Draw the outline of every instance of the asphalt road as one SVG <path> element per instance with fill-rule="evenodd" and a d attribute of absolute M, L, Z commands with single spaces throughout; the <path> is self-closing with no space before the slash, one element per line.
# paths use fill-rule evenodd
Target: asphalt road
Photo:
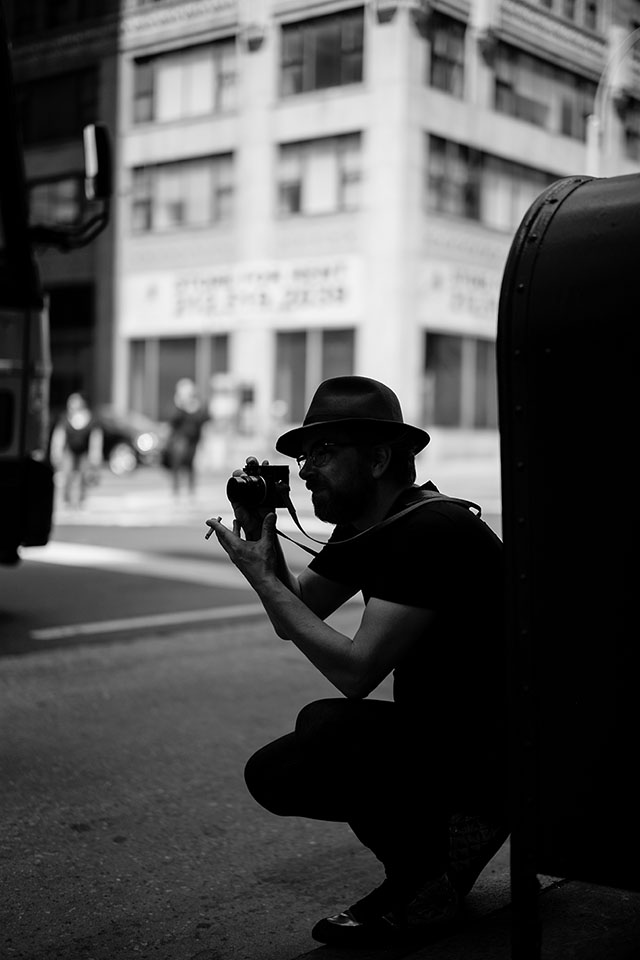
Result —
<path fill-rule="evenodd" d="M 0 681 L 2 685 L 0 766 L 3 896 L 0 906 L 0 957 L 4 960 L 131 960 L 142 957 L 163 960 L 291 960 L 317 947 L 309 933 L 314 921 L 347 905 L 382 880 L 379 865 L 343 825 L 274 817 L 256 805 L 245 789 L 242 773 L 246 758 L 263 743 L 290 730 L 298 710 L 310 700 L 335 694 L 333 688 L 289 645 L 278 640 L 248 590 L 214 544 L 204 541 L 203 517 L 212 512 L 200 504 L 159 517 L 152 490 L 131 500 L 111 486 L 82 518 L 59 516 L 50 548 L 25 552 L 21 566 L 0 572 Z M 504 883 L 480 884 L 476 902 L 481 913 L 509 900 Z M 353 630 L 360 615 L 357 603 L 332 618 L 339 629 Z M 509 850 L 505 846 L 486 875 L 504 877 Z M 293 566 L 306 563 L 306 555 L 286 543 Z M 376 695 L 390 697 L 388 684 Z"/>
<path fill-rule="evenodd" d="M 246 757 L 263 742 L 287 731 L 304 702 L 333 693 L 327 682 L 262 621 L 216 627 L 70 646 L 1 660 L 2 696 L 1 804 L 3 812 L 3 894 L 0 919 L 2 957 L 26 960 L 126 960 L 143 956 L 171 960 L 287 960 L 315 947 L 308 933 L 315 919 L 340 907 L 381 880 L 376 862 L 343 825 L 274 818 L 256 805 L 246 791 L 241 775 Z M 347 613 L 338 622 L 347 629 L 354 614 Z"/>

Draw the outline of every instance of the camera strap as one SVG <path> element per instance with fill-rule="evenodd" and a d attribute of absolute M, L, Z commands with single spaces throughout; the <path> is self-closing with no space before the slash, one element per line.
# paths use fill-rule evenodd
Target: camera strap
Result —
<path fill-rule="evenodd" d="M 482 511 L 479 505 L 466 499 L 451 497 L 444 494 L 428 491 L 422 491 L 420 498 L 414 501 L 398 512 L 361 532 L 343 540 L 335 541 L 322 541 L 310 536 L 304 529 L 300 523 L 294 506 L 289 495 L 287 499 L 287 508 L 295 524 L 305 537 L 323 546 L 335 546 L 351 542 L 363 536 L 387 526 L 426 504 L 437 502 L 446 502 L 460 505 L 470 510 L 480 519 Z M 276 528 L 276 532 L 280 537 L 293 543 L 313 556 L 317 556 L 320 552 L 306 545 L 302 544 Z"/>

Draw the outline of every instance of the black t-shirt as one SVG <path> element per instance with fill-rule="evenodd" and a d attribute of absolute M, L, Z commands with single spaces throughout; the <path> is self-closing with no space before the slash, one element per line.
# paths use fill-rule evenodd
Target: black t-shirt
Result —
<path fill-rule="evenodd" d="M 64 422 L 67 449 L 77 456 L 87 454 L 89 449 L 91 436 L 92 432 L 96 429 L 96 420 L 92 417 L 81 427 L 74 427 L 70 421 L 65 417 Z"/>
<path fill-rule="evenodd" d="M 394 671 L 394 698 L 412 724 L 427 731 L 432 724 L 448 744 L 458 744 L 462 734 L 469 747 L 480 747 L 504 730 L 506 673 L 503 615 L 502 543 L 486 523 L 464 505 L 443 501 L 426 502 L 399 519 L 347 542 L 358 531 L 347 525 L 336 527 L 329 542 L 309 565 L 318 574 L 362 591 L 365 602 L 372 597 L 400 604 L 431 609 L 437 616 L 426 637 Z M 388 515 L 398 513 L 410 503 L 425 497 L 416 486 L 403 493 Z M 437 493 L 437 488 L 429 482 L 422 488 Z"/>

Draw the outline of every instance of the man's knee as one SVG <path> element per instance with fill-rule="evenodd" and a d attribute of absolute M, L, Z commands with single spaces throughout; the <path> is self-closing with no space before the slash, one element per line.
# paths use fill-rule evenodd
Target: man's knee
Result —
<path fill-rule="evenodd" d="M 252 796 L 259 804 L 272 813 L 283 816 L 290 814 L 290 787 L 286 773 L 288 764 L 286 758 L 286 745 L 277 740 L 274 744 L 268 744 L 254 753 L 245 764 L 244 775 L 246 786 Z"/>
<path fill-rule="evenodd" d="M 350 700 L 339 698 L 327 698 L 306 704 L 300 711 L 296 721 L 295 731 L 297 736 L 305 740 L 343 734 L 350 709 L 353 705 Z"/>

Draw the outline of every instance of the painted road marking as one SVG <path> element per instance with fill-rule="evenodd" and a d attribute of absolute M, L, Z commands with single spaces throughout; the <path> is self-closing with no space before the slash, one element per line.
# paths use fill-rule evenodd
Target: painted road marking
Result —
<path fill-rule="evenodd" d="M 244 604 L 200 610 L 151 615 L 36 629 L 30 631 L 30 637 L 36 640 L 53 641 L 95 635 L 184 625 L 252 617 L 266 614 L 261 604 Z"/>
<path fill-rule="evenodd" d="M 54 541 L 45 546 L 23 548 L 21 554 L 23 561 L 27 561 L 110 570 L 126 573 L 215 586 L 224 586 L 250 590 L 249 586 L 237 569 L 228 561 L 185 559 L 180 557 L 162 556 L 158 554 L 93 545 Z"/>
<path fill-rule="evenodd" d="M 209 585 L 233 587 L 253 592 L 237 569 L 229 562 L 189 560 L 136 551 L 93 545 L 53 541 L 42 547 L 24 548 L 22 552 L 23 561 L 27 561 L 110 570 L 129 574 L 149 576 Z M 203 623 L 212 623 L 253 617 L 266 614 L 261 603 L 243 603 L 198 610 L 181 611 L 34 629 L 30 633 L 32 640 L 51 641 L 112 633 Z M 350 603 L 356 604 L 361 601 L 355 597 Z"/>

